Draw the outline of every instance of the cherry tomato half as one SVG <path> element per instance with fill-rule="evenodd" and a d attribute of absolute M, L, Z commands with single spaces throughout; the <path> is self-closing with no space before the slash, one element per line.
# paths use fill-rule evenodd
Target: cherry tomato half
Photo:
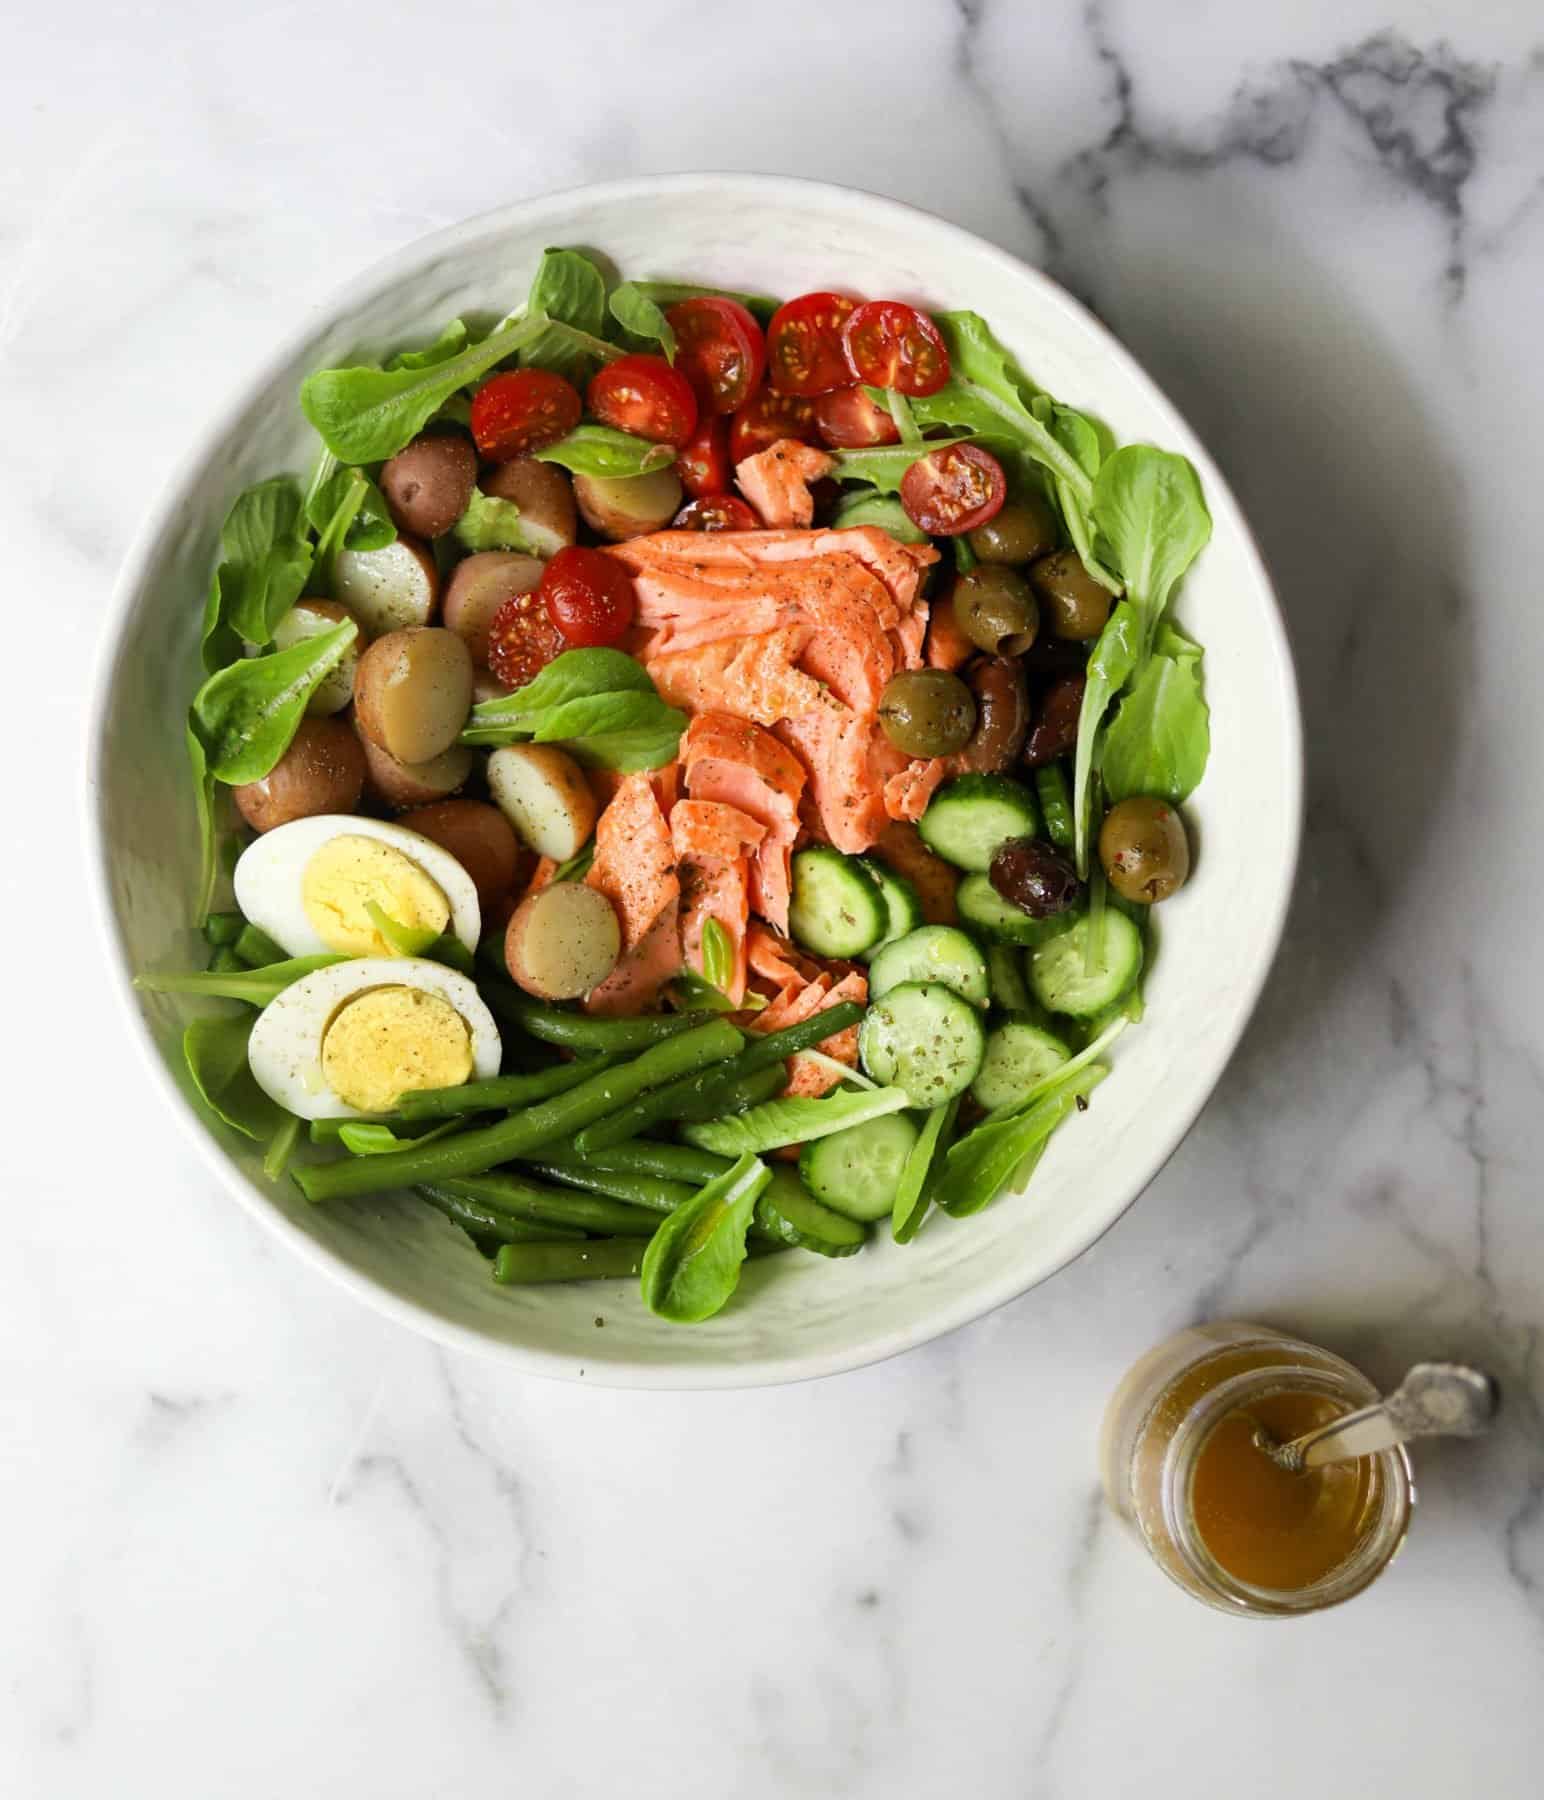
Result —
<path fill-rule="evenodd" d="M 730 473 L 727 418 L 708 416 L 699 419 L 697 430 L 681 449 L 676 461 L 676 471 L 687 494 L 693 496 L 722 493 L 729 486 Z"/>
<path fill-rule="evenodd" d="M 857 448 L 895 444 L 901 440 L 899 430 L 888 412 L 869 398 L 862 386 L 852 385 L 821 395 L 815 403 L 815 415 L 820 438 L 827 445 L 836 448 Z"/>
<path fill-rule="evenodd" d="M 561 439 L 579 423 L 584 405 L 576 388 L 562 376 L 535 367 L 496 374 L 474 394 L 471 405 L 471 428 L 478 451 L 485 459 L 504 462 Z"/>
<path fill-rule="evenodd" d="M 545 566 L 538 590 L 548 617 L 568 645 L 590 647 L 615 644 L 632 624 L 636 609 L 636 596 L 631 578 L 618 560 L 596 549 L 569 546 L 556 552 Z"/>
<path fill-rule="evenodd" d="M 828 292 L 811 292 L 786 303 L 774 314 L 767 331 L 768 378 L 773 388 L 784 394 L 814 396 L 851 384 L 853 378 L 843 349 L 842 330 L 858 303 L 848 297 Z"/>
<path fill-rule="evenodd" d="M 847 320 L 843 330 L 843 344 L 847 362 L 855 379 L 873 386 L 893 388 L 906 395 L 921 397 L 937 392 L 949 380 L 950 366 L 947 348 L 933 320 L 924 313 L 900 302 L 878 301 L 859 306 Z"/>
<path fill-rule="evenodd" d="M 731 423 L 729 442 L 730 461 L 736 465 L 748 457 L 768 448 L 780 439 L 789 438 L 812 444 L 817 442 L 815 407 L 813 400 L 778 393 L 769 388 L 764 388 L 736 412 Z"/>
<path fill-rule="evenodd" d="M 995 456 L 971 444 L 961 443 L 942 448 L 920 458 L 906 472 L 900 487 L 901 504 L 910 520 L 929 535 L 954 536 L 970 531 L 993 518 L 1005 502 L 1006 486 L 1004 471 Z"/>
<path fill-rule="evenodd" d="M 654 441 L 681 447 L 690 440 L 698 419 L 698 400 L 687 377 L 662 357 L 649 354 L 630 354 L 619 357 L 602 367 L 589 383 L 586 397 L 589 410 L 602 424 Z"/>
<path fill-rule="evenodd" d="M 495 613 L 489 632 L 487 659 L 490 672 L 509 689 L 525 686 L 566 647 L 565 640 L 549 617 L 539 590 L 506 597 Z"/>
<path fill-rule="evenodd" d="M 711 532 L 751 530 L 760 528 L 761 521 L 747 503 L 733 495 L 718 493 L 699 496 L 691 500 L 676 516 L 673 522 L 673 528 Z"/>
<path fill-rule="evenodd" d="M 666 316 L 677 339 L 676 366 L 695 388 L 702 411 L 729 414 L 747 402 L 761 384 L 766 362 L 766 345 L 761 329 L 753 315 L 741 303 L 724 297 L 698 296 L 667 307 Z"/>

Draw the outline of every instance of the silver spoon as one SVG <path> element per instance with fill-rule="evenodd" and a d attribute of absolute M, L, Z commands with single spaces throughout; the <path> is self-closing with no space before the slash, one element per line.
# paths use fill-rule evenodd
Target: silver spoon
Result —
<path fill-rule="evenodd" d="M 1295 1474 L 1328 1463 L 1370 1455 L 1416 1437 L 1439 1435 L 1474 1437 L 1488 1430 L 1499 1408 L 1500 1390 L 1493 1378 L 1477 1369 L 1450 1363 L 1423 1363 L 1413 1366 L 1395 1391 L 1377 1402 L 1340 1417 L 1287 1443 L 1278 1443 L 1262 1428 L 1257 1428 L 1253 1442 L 1283 1468 Z"/>

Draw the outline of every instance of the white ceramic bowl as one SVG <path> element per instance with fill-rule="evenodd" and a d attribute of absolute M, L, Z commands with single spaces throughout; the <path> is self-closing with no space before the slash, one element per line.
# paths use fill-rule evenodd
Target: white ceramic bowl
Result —
<path fill-rule="evenodd" d="M 1268 577 L 1233 495 L 1183 420 L 1119 344 L 1052 281 L 963 230 L 885 198 L 793 179 L 703 175 L 643 178 L 534 199 L 438 233 L 380 265 L 340 295 L 323 323 L 300 333 L 265 363 L 192 451 L 125 563 L 95 697 L 88 828 L 116 983 L 130 1007 L 153 1079 L 198 1139 L 223 1187 L 300 1254 L 381 1311 L 449 1344 L 497 1354 L 525 1372 L 648 1388 L 737 1387 L 816 1376 L 866 1364 L 934 1338 L 1019 1295 L 1064 1267 L 1115 1221 L 1171 1153 L 1214 1087 L 1254 1005 L 1283 927 L 1299 835 L 1301 744 L 1292 664 Z M 1121 1041 L 1092 1111 L 1056 1136 L 1029 1189 L 962 1223 L 939 1219 L 906 1249 L 877 1237 L 861 1257 L 833 1262 L 798 1253 L 747 1267 L 739 1296 L 718 1318 L 691 1328 L 668 1326 L 645 1312 L 631 1283 L 518 1290 L 494 1287 L 485 1263 L 451 1224 L 410 1198 L 311 1209 L 290 1183 L 265 1183 L 250 1144 L 212 1129 L 187 1102 L 178 1049 L 182 1009 L 127 987 L 137 968 L 192 966 L 200 948 L 188 926 L 196 843 L 180 721 L 196 681 L 199 620 L 224 512 L 237 490 L 275 471 L 307 469 L 315 444 L 295 401 L 305 372 L 428 338 L 460 311 L 501 312 L 520 301 L 543 246 L 592 246 L 632 276 L 679 277 L 788 295 L 828 285 L 981 312 L 1036 379 L 1056 396 L 1105 418 L 1121 441 L 1146 440 L 1186 453 L 1200 469 L 1215 536 L 1183 588 L 1176 614 L 1204 644 L 1213 736 L 1210 770 L 1191 807 L 1203 849 L 1188 887 L 1163 909 L 1163 950 L 1151 978 L 1147 1019 Z"/>

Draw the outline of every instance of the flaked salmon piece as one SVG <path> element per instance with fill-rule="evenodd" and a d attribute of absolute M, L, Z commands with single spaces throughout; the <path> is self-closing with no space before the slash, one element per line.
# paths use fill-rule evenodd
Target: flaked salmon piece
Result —
<path fill-rule="evenodd" d="M 712 857 L 728 860 L 743 858 L 756 849 L 766 834 L 766 826 L 735 805 L 717 800 L 689 798 L 677 802 L 670 815 L 671 838 L 677 859 Z"/>
<path fill-rule="evenodd" d="M 802 621 L 747 638 L 725 638 L 694 649 L 643 659 L 658 692 L 668 703 L 697 714 L 711 708 L 728 708 L 739 716 L 765 725 L 808 711 L 822 703 L 824 696 L 819 681 L 796 666 L 814 632 L 812 624 Z"/>
<path fill-rule="evenodd" d="M 745 940 L 749 917 L 748 862 L 744 856 L 733 859 L 714 857 L 688 858 L 681 864 L 682 894 L 680 913 L 681 956 L 686 966 L 704 976 L 703 935 L 708 918 L 715 919 L 725 930 L 733 950 L 732 973 L 728 985 L 720 987 L 736 1008 L 744 1001 L 747 975 Z"/>
<path fill-rule="evenodd" d="M 818 964 L 798 951 L 784 935 L 754 920 L 746 937 L 749 966 L 753 972 L 770 983 L 778 993 L 787 988 L 804 986 L 817 979 L 822 972 Z"/>
<path fill-rule="evenodd" d="M 664 987 L 681 972 L 682 960 L 678 897 L 673 896 L 640 941 L 622 955 L 612 973 L 584 999 L 584 1010 L 589 1013 L 610 1016 L 630 1016 L 656 1008 Z"/>
<path fill-rule="evenodd" d="M 976 649 L 958 625 L 952 604 L 946 600 L 932 608 L 926 639 L 926 661 L 928 666 L 952 672 L 959 669 L 976 653 Z"/>
<path fill-rule="evenodd" d="M 914 824 L 907 822 L 892 822 L 886 826 L 876 845 L 876 853 L 882 861 L 916 888 L 927 923 L 954 924 L 958 919 L 955 897 L 959 879 L 957 871 L 924 844 Z"/>
<path fill-rule="evenodd" d="M 849 707 L 860 712 L 876 712 L 885 687 L 895 671 L 895 652 L 890 638 L 866 597 L 853 593 L 846 584 L 827 584 L 817 572 L 821 564 L 811 564 L 807 613 L 819 623 L 802 656 L 800 666 Z"/>
<path fill-rule="evenodd" d="M 912 610 L 889 632 L 898 666 L 910 670 L 923 668 L 930 613 L 929 603 L 919 598 L 914 604 Z"/>
<path fill-rule="evenodd" d="M 788 987 L 755 1018 L 754 1027 L 758 1032 L 769 1033 L 800 1023 L 819 1009 L 821 999 L 832 985 L 830 976 L 822 972 L 813 981 Z"/>
<path fill-rule="evenodd" d="M 605 894 L 618 912 L 624 953 L 638 945 L 667 906 L 678 900 L 680 889 L 670 831 L 649 775 L 635 772 L 624 777 L 596 824 L 594 861 L 585 878 L 588 885 Z"/>
<path fill-rule="evenodd" d="M 861 852 L 875 843 L 889 821 L 884 802 L 884 782 L 893 771 L 893 753 L 874 716 L 845 709 L 826 709 L 778 724 L 775 733 L 799 755 L 809 777 L 807 816 L 815 833 L 845 853 Z"/>
<path fill-rule="evenodd" d="M 814 502 L 809 485 L 831 473 L 836 464 L 828 453 L 787 437 L 735 465 L 735 482 L 767 528 L 810 527 L 814 514 Z"/>
<path fill-rule="evenodd" d="M 769 732 L 754 723 L 725 712 L 703 712 L 692 719 L 682 740 L 680 755 L 686 789 L 693 799 L 720 801 L 738 809 L 765 828 L 766 834 L 756 850 L 750 874 L 750 896 L 753 909 L 781 931 L 786 931 L 791 885 L 791 852 L 800 828 L 799 803 L 805 784 L 805 770 L 797 758 Z"/>
<path fill-rule="evenodd" d="M 813 1062 L 805 1054 L 796 1054 L 790 1061 L 790 1080 L 783 1093 L 789 1096 L 819 1097 L 838 1085 L 841 1078 L 836 1073 Z M 868 996 L 868 980 L 862 972 L 852 971 L 824 993 L 816 1010 L 823 1011 L 848 1001 L 865 1004 Z M 817 1047 L 823 1054 L 851 1068 L 857 1068 L 859 1027 L 853 1025 L 822 1041 Z"/>
<path fill-rule="evenodd" d="M 884 801 L 887 813 L 892 820 L 916 821 L 921 817 L 937 788 L 954 772 L 955 759 L 951 757 L 910 761 L 903 770 L 892 776 L 885 782 Z"/>

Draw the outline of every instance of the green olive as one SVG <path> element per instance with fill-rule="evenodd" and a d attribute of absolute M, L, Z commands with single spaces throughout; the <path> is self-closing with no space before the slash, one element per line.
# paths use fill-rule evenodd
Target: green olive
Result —
<path fill-rule="evenodd" d="M 983 564 L 956 579 L 951 599 L 959 628 L 972 644 L 992 655 L 1015 656 L 1027 649 L 1034 639 L 1038 625 L 1038 608 L 1034 594 L 1023 577 L 1003 565 Z"/>
<path fill-rule="evenodd" d="M 1045 608 L 1051 634 L 1059 638 L 1080 641 L 1094 639 L 1102 631 L 1109 614 L 1113 595 L 1090 575 L 1074 551 L 1064 550 L 1041 558 L 1031 566 L 1030 578 Z"/>
<path fill-rule="evenodd" d="M 1111 885 L 1126 900 L 1146 904 L 1167 899 L 1183 885 L 1189 874 L 1190 852 L 1185 828 L 1177 812 L 1167 801 L 1151 796 L 1133 796 L 1114 806 L 1106 816 L 1099 837 L 1099 855 Z"/>
<path fill-rule="evenodd" d="M 970 548 L 981 562 L 997 564 L 1023 564 L 1052 551 L 1059 541 L 1055 514 L 1045 497 L 1031 493 L 1026 498 L 1005 504 L 994 517 L 968 534 Z"/>
<path fill-rule="evenodd" d="M 976 706 L 970 691 L 962 680 L 946 671 L 930 669 L 898 673 L 886 686 L 880 701 L 879 717 L 886 736 L 893 745 L 908 756 L 926 758 L 946 756 L 962 749 L 970 739 L 976 724 Z"/>

